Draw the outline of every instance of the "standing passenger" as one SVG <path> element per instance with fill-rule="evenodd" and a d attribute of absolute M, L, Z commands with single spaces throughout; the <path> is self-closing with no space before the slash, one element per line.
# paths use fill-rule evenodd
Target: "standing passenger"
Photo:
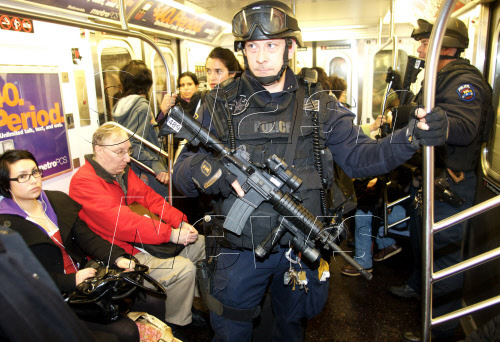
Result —
<path fill-rule="evenodd" d="M 143 138 L 159 148 L 161 147 L 158 139 L 158 135 L 152 124 L 154 117 L 150 111 L 149 94 L 152 84 L 152 74 L 143 61 L 137 60 L 132 60 L 122 68 L 119 75 L 122 86 L 122 96 L 113 109 L 113 120 L 130 130 L 136 135 Z M 162 155 L 145 145 L 136 138 L 132 137 L 131 141 L 133 148 L 133 158 L 153 169 L 155 176 L 134 163 L 131 166 L 134 171 L 143 181 L 164 198 L 168 197 L 168 188 L 166 185 L 169 180 L 169 176 L 166 163 Z"/>
<path fill-rule="evenodd" d="M 476 189 L 476 177 L 475 170 L 480 157 L 481 140 L 484 133 L 490 127 L 485 127 L 486 111 L 491 101 L 491 93 L 480 71 L 466 59 L 460 58 L 460 54 L 469 46 L 468 29 L 463 22 L 455 18 L 450 18 L 444 36 L 437 68 L 435 103 L 435 110 L 446 115 L 448 123 L 447 139 L 444 145 L 435 149 L 436 157 L 436 178 L 448 187 L 447 191 L 463 201 L 459 206 L 434 199 L 434 221 L 438 222 L 471 207 L 474 200 Z M 462 222 L 434 235 L 434 255 L 433 272 L 439 271 L 462 261 L 461 245 L 467 222 Z M 419 298 L 421 290 L 421 268 L 422 228 L 420 209 L 414 209 L 411 214 L 410 229 L 411 242 L 415 258 L 415 265 L 407 284 L 397 287 L 391 287 L 389 291 L 398 296 L 408 298 Z M 440 316 L 461 308 L 461 291 L 463 283 L 463 272 L 433 284 L 433 316 Z M 412 37 L 420 42 L 419 57 L 423 59 L 427 58 L 429 39 L 433 25 L 426 20 L 418 19 L 418 28 L 413 30 Z M 447 337 L 453 335 L 458 324 L 457 320 L 438 325 L 432 331 L 434 337 Z M 412 105 L 404 107 L 404 111 L 398 110 L 398 115 L 423 104 L 423 86 Z M 403 335 L 407 341 L 420 341 L 420 332 L 408 332 Z"/>
<path fill-rule="evenodd" d="M 231 50 L 220 47 L 215 47 L 210 53 L 207 58 L 205 66 L 206 68 L 208 84 L 210 89 L 214 89 L 216 86 L 230 78 L 240 77 L 243 70 L 238 61 Z"/>
<path fill-rule="evenodd" d="M 179 94 L 176 98 L 175 104 L 181 106 L 184 110 L 193 116 L 199 104 L 201 94 L 198 90 L 199 83 L 198 79 L 194 73 L 187 71 L 179 75 L 178 82 L 178 86 Z"/>
<path fill-rule="evenodd" d="M 253 164 L 259 168 L 268 157 L 274 154 L 285 158 L 292 172 L 305 181 L 297 195 L 303 199 L 303 205 L 315 215 L 320 217 L 320 192 L 322 181 L 315 167 L 313 140 L 317 140 L 310 111 L 304 110 L 305 98 L 309 87 L 299 80 L 288 66 L 297 46 L 303 46 L 297 20 L 289 6 L 277 1 L 258 1 L 246 6 L 234 16 L 232 25 L 236 51 L 243 50 L 246 70 L 241 77 L 224 86 L 227 103 L 218 98 L 214 111 L 208 104 L 210 97 L 219 96 L 210 91 L 204 106 L 198 112 L 200 122 L 215 134 L 232 148 L 244 145 Z M 328 295 L 328 282 L 323 279 L 322 272 L 303 263 L 299 266 L 288 261 L 285 252 L 289 251 L 290 233 L 284 236 L 270 255 L 263 259 L 256 258 L 252 250 L 279 224 L 278 214 L 270 203 L 264 201 L 253 213 L 252 218 L 247 221 L 240 236 L 225 229 L 223 236 L 223 246 L 217 256 L 217 266 L 212 282 L 212 295 L 224 308 L 223 312 L 211 311 L 211 321 L 216 341 L 250 341 L 252 337 L 252 320 L 259 312 L 259 305 L 269 284 L 275 320 L 272 335 L 274 341 L 301 341 L 304 337 L 304 322 L 321 312 Z M 359 135 L 353 123 L 353 114 L 341 106 L 324 92 L 320 92 L 319 101 L 320 138 L 321 151 L 331 158 L 353 178 L 386 173 L 411 157 L 420 143 L 437 144 L 444 140 L 446 121 L 439 113 L 425 117 L 426 113 L 419 113 L 420 120 L 414 130 L 399 130 L 378 144 L 369 143 L 370 137 Z M 221 216 L 226 216 L 236 199 L 231 191 L 231 184 L 241 197 L 244 193 L 232 174 L 213 156 L 195 149 L 182 153 L 174 167 L 174 182 L 187 196 L 198 196 L 201 192 L 217 195 L 221 203 Z M 306 272 L 309 292 L 284 284 L 284 274 L 292 268 Z M 333 175 L 329 174 L 324 177 L 331 180 Z M 289 258 L 296 260 L 293 252 Z"/>

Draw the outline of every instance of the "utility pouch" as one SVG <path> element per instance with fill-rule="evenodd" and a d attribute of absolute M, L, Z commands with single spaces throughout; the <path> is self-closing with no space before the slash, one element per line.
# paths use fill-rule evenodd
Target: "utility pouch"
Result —
<path fill-rule="evenodd" d="M 452 191 L 446 178 L 445 173 L 443 175 L 435 179 L 435 198 L 440 201 L 448 204 L 456 208 L 460 207 L 464 203 L 463 199 Z"/>

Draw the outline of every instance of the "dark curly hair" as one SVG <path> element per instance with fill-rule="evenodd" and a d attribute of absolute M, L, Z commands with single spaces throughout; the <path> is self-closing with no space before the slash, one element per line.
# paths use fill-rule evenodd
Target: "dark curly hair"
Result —
<path fill-rule="evenodd" d="M 123 67 L 122 67 L 119 78 L 123 88 L 122 93 L 122 97 L 134 94 L 141 95 L 145 95 L 149 101 L 149 91 L 153 83 L 152 73 L 151 72 L 143 61 L 139 60 L 132 60 Z"/>

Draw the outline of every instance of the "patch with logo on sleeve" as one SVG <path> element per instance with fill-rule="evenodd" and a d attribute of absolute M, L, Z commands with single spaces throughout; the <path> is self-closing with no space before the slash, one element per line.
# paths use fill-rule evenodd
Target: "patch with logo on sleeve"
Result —
<path fill-rule="evenodd" d="M 460 98 L 464 101 L 468 102 L 472 101 L 475 97 L 475 92 L 471 84 L 465 84 L 458 87 L 457 92 Z"/>

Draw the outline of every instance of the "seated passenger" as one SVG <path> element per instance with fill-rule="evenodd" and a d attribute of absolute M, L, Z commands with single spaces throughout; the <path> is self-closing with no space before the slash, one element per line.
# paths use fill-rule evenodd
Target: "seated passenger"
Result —
<path fill-rule="evenodd" d="M 76 290 L 76 286 L 86 279 L 94 276 L 97 271 L 93 268 L 83 268 L 89 256 L 114 264 L 125 269 L 134 268 L 135 264 L 121 247 L 114 246 L 90 230 L 85 223 L 78 216 L 81 206 L 70 198 L 65 193 L 57 191 L 42 191 L 42 173 L 35 158 L 30 152 L 23 150 L 9 150 L 0 156 L 0 194 L 3 196 L 0 201 L 0 224 L 11 228 L 20 234 L 28 246 L 53 279 L 61 292 L 72 292 Z M 139 341 L 139 334 L 136 324 L 127 317 L 123 317 L 108 325 L 86 322 L 90 330 L 106 332 L 116 334 L 121 341 Z"/>
<path fill-rule="evenodd" d="M 182 212 L 171 206 L 159 195 L 137 177 L 128 165 L 130 161 L 131 144 L 128 135 L 118 127 L 108 123 L 99 127 L 93 135 L 92 142 L 94 154 L 85 156 L 86 162 L 76 173 L 71 180 L 69 193 L 71 197 L 82 205 L 80 216 L 93 231 L 132 254 L 143 264 L 150 266 L 149 274 L 163 285 L 167 292 L 165 321 L 184 327 L 192 322 L 192 305 L 195 292 L 195 278 L 196 268 L 193 263 L 205 257 L 204 236 L 198 234 L 197 230 L 186 222 L 186 217 Z M 139 249 L 144 244 L 158 245 L 169 242 L 186 246 L 176 257 L 162 259 L 154 257 Z M 163 220 L 161 221 L 141 215 L 127 207 L 136 202 Z M 203 324 L 197 315 L 194 324 Z"/>
<path fill-rule="evenodd" d="M 119 76 L 122 86 L 122 96 L 113 109 L 113 120 L 159 148 L 161 147 L 158 138 L 158 134 L 153 126 L 154 117 L 150 111 L 149 94 L 153 81 L 151 72 L 142 60 L 132 60 L 121 69 Z M 142 169 L 134 163 L 131 164 L 132 169 L 143 181 L 164 198 L 168 196 L 168 187 L 169 175 L 164 157 L 134 137 L 131 141 L 133 148 L 133 158 L 151 168 L 155 173 L 154 175 L 149 172 Z M 162 113 L 166 114 L 169 108 L 162 108 Z"/>

